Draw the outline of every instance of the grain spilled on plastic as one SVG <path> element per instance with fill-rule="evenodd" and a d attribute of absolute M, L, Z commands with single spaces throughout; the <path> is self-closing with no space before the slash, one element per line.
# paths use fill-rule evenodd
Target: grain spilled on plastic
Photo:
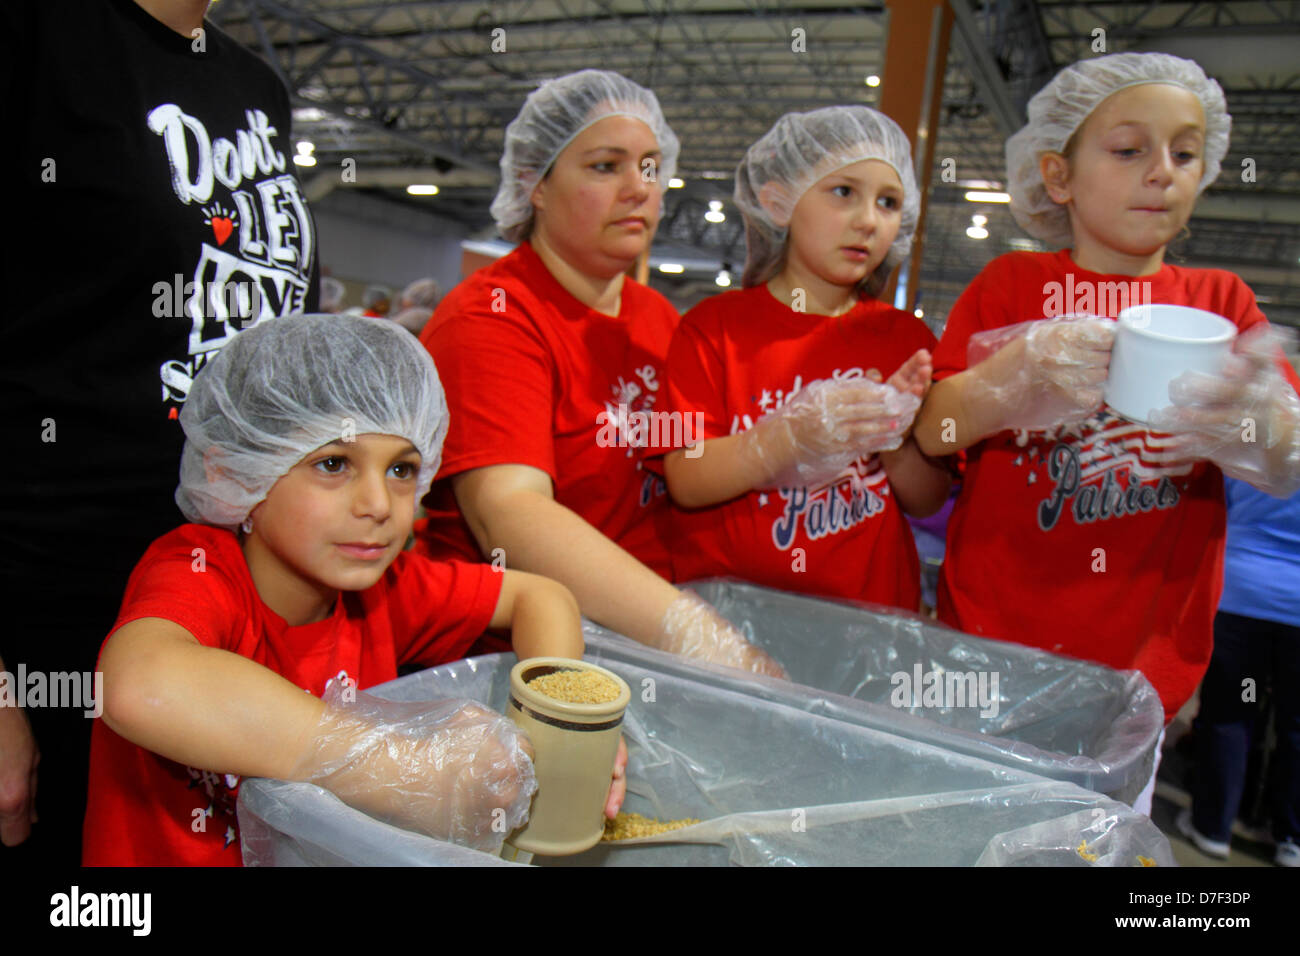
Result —
<path fill-rule="evenodd" d="M 614 820 L 606 819 L 602 841 L 617 841 L 652 836 L 682 828 L 699 823 L 699 819 L 683 819 L 671 821 L 661 821 L 634 813 L 619 812 Z"/>
<path fill-rule="evenodd" d="M 616 700 L 620 694 L 619 685 L 601 673 L 588 670 L 561 670 L 534 678 L 527 682 L 528 687 L 556 700 L 568 703 L 589 704 L 606 703 Z"/>

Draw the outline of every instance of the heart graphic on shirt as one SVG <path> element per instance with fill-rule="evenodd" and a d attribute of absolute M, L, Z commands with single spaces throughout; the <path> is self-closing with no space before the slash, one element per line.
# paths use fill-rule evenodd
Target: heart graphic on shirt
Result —
<path fill-rule="evenodd" d="M 211 224 L 214 234 L 219 246 L 223 244 L 229 237 L 233 229 L 233 223 L 230 218 L 222 217 L 212 217 Z"/>

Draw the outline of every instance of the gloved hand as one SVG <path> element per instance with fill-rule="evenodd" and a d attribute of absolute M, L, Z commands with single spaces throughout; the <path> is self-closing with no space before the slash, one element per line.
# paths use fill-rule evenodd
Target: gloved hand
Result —
<path fill-rule="evenodd" d="M 684 656 L 701 659 L 758 674 L 764 674 L 785 679 L 787 675 L 779 663 L 749 642 L 709 604 L 692 594 L 684 593 L 666 609 L 661 626 L 659 649 Z"/>
<path fill-rule="evenodd" d="M 1234 350 L 1220 376 L 1187 371 L 1170 383 L 1171 405 L 1150 415 L 1150 428 L 1173 435 L 1165 446 L 1163 457 L 1171 461 L 1209 459 L 1226 474 L 1247 482 L 1273 496 L 1286 498 L 1300 489 L 1300 398 L 1276 365 L 1279 337 L 1270 329 L 1246 332 L 1234 342 Z"/>
<path fill-rule="evenodd" d="M 326 788 L 348 804 L 384 822 L 476 849 L 497 853 L 507 835 L 526 821 L 536 781 L 528 740 L 509 719 L 465 699 L 407 703 L 386 701 L 360 691 L 347 692 L 340 681 L 331 684 L 323 697 L 326 706 L 313 738 L 293 777 Z"/>
<path fill-rule="evenodd" d="M 1065 317 L 1029 322 L 973 334 L 968 345 L 968 367 L 972 375 L 965 396 L 967 410 L 992 427 L 984 429 L 985 435 L 1006 429 L 1045 429 L 1086 419 L 1101 408 L 1116 324 L 1109 319 L 1088 317 Z"/>
<path fill-rule="evenodd" d="M 819 380 L 800 390 L 780 408 L 762 416 L 754 426 L 741 434 L 746 458 L 754 462 L 763 478 L 755 487 L 807 486 L 836 477 L 856 458 L 900 447 L 920 406 L 920 398 L 869 378 Z"/>

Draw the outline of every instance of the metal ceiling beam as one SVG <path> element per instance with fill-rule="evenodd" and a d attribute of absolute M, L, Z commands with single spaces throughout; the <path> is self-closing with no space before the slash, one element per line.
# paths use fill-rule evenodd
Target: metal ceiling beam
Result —
<path fill-rule="evenodd" d="M 879 73 L 882 3 L 793 8 L 751 0 L 724 6 L 715 0 L 659 0 L 641 7 L 605 0 L 491 4 L 371 2 L 346 7 L 322 0 L 226 0 L 213 7 L 213 19 L 265 56 L 294 89 L 311 82 L 324 90 L 325 101 L 297 94 L 294 104 L 327 110 L 331 121 L 304 129 L 316 140 L 326 185 L 338 186 L 337 158 L 355 157 L 360 188 L 393 189 L 415 170 L 447 188 L 435 201 L 444 214 L 484 223 L 505 124 L 539 77 L 597 64 L 641 78 L 658 91 L 685 147 L 683 175 L 694 185 L 705 170 L 729 172 L 740 153 L 781 111 L 864 99 L 859 66 Z M 1296 4 L 1072 2 L 1013 0 L 945 0 L 967 27 L 953 32 L 958 54 L 946 75 L 936 157 L 957 156 L 964 178 L 1003 179 L 1002 139 L 1022 123 L 1017 106 L 1042 83 L 1032 76 L 1057 53 L 1056 66 L 1087 55 L 1092 25 L 1105 26 L 1113 49 L 1212 33 L 1217 38 L 1267 35 L 1281 40 L 1300 31 Z M 1300 271 L 1293 266 L 1300 247 L 1300 159 L 1295 150 L 1300 71 L 1274 70 L 1278 79 L 1253 81 L 1258 62 L 1243 59 L 1228 94 L 1236 119 L 1228 172 L 1245 154 L 1257 159 L 1267 197 L 1233 179 L 1199 201 L 1192 238 L 1180 247 L 1191 261 L 1234 265 L 1240 272 L 1267 267 L 1296 278 L 1271 309 L 1300 308 Z M 960 289 L 1016 232 L 1008 218 L 985 245 L 960 235 L 968 203 L 947 208 L 937 195 L 930 214 L 930 247 L 921 284 L 927 314 L 941 306 L 953 278 Z M 671 195 L 661 233 L 735 262 L 744 257 L 740 220 L 729 210 L 726 224 L 704 224 L 702 203 L 713 183 L 691 201 Z M 434 156 L 465 166 L 476 185 L 458 185 L 425 173 Z M 797 24 L 808 30 L 808 58 L 788 54 L 790 29 Z M 507 29 L 510 56 L 490 53 L 490 30 L 497 26 Z"/>
<path fill-rule="evenodd" d="M 953 39 L 957 44 L 982 99 L 1004 136 L 1010 136 L 1024 124 L 1024 116 L 1014 105 L 1006 83 L 980 35 L 979 27 L 966 0 L 949 0 L 954 13 Z"/>
<path fill-rule="evenodd" d="M 384 31 L 366 35 L 335 30 L 337 35 L 350 37 L 356 43 L 395 42 L 415 39 L 423 41 L 473 40 L 482 41 L 484 54 L 490 55 L 491 30 L 499 27 L 506 30 L 508 45 L 511 31 L 524 34 L 536 33 L 544 38 L 562 29 L 571 30 L 575 21 L 592 24 L 617 24 L 633 31 L 655 26 L 660 18 L 652 14 L 641 14 L 609 12 L 595 15 L 565 16 L 524 21 L 514 20 L 495 20 L 483 26 L 475 25 L 456 27 L 416 28 Z M 841 8 L 817 7 L 801 11 L 783 7 L 769 13 L 778 13 L 788 22 L 792 16 L 799 18 L 795 24 L 807 28 L 809 24 L 832 26 L 838 21 L 878 16 L 883 12 L 883 5 L 856 4 Z M 683 12 L 683 17 L 695 23 L 730 26 L 755 24 L 755 13 L 739 11 L 712 12 L 693 10 Z M 272 0 L 257 0 L 258 4 L 287 23 L 295 18 L 308 19 L 304 14 Z M 770 18 L 761 11 L 756 15 L 766 20 Z M 233 26 L 239 20 L 224 19 Z M 315 43 L 328 42 L 322 38 Z M 789 43 L 789 30 L 785 41 Z"/>
<path fill-rule="evenodd" d="M 388 76 L 399 72 L 420 86 L 437 86 L 439 78 L 413 65 L 392 59 L 354 38 L 343 35 L 329 27 L 270 0 L 238 0 L 248 12 L 251 20 L 264 12 L 268 12 L 330 42 L 336 49 L 345 50 L 352 55 L 359 83 L 368 113 L 366 117 L 353 116 L 345 112 L 346 103 L 312 100 L 302 97 L 300 92 L 301 78 L 288 77 L 288 86 L 295 103 L 328 110 L 333 106 L 349 120 L 418 147 L 427 154 L 439 156 L 453 163 L 486 172 L 493 172 L 493 165 L 466 154 L 456 146 L 430 142 L 415 134 L 396 129 L 375 116 L 389 116 L 388 104 L 384 98 L 374 96 L 365 77 L 366 70 L 381 72 Z M 262 53 L 269 62 L 278 65 L 283 77 L 283 69 L 275 49 L 263 46 Z"/>

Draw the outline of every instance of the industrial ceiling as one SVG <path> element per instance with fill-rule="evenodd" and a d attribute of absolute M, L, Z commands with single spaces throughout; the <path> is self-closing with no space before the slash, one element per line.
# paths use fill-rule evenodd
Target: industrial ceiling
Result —
<path fill-rule="evenodd" d="M 741 220 L 730 200 L 732 170 L 744 150 L 784 112 L 844 103 L 876 104 L 883 86 L 868 86 L 868 76 L 890 82 L 883 63 L 890 16 L 884 3 L 803 2 L 769 3 L 752 0 L 515 0 L 504 2 L 402 0 L 219 0 L 208 14 L 213 22 L 267 59 L 286 81 L 295 105 L 294 138 L 312 141 L 318 165 L 300 172 L 316 200 L 337 188 L 379 190 L 466 224 L 487 237 L 504 128 L 539 81 L 583 68 L 613 69 L 654 90 L 683 145 L 679 174 L 686 186 L 669 191 L 655 249 L 709 264 L 744 262 Z M 1194 58 L 1224 87 L 1233 121 L 1232 143 L 1219 179 L 1201 199 L 1187 237 L 1171 245 L 1172 262 L 1232 269 L 1250 284 L 1272 321 L 1300 327 L 1300 77 L 1299 2 L 1119 2 L 1115 0 L 952 0 L 957 19 L 943 90 L 934 164 L 955 158 L 958 182 L 932 181 L 920 286 L 925 317 L 937 330 L 959 292 L 989 260 L 1009 249 L 1031 247 L 1003 204 L 974 204 L 963 198 L 970 182 L 1004 183 L 1004 137 L 1023 122 L 1025 102 L 1061 67 L 1095 53 L 1099 29 L 1107 52 L 1160 51 Z M 695 299 L 711 289 L 708 275 L 688 275 L 662 281 Z M 437 197 L 409 198 L 404 187 L 416 181 L 440 185 Z M 987 216 L 988 238 L 976 241 L 965 234 L 974 214 Z M 722 200 L 725 222 L 708 222 L 709 202 Z M 339 171 L 347 158 L 355 163 L 355 182 L 345 182 Z"/>

